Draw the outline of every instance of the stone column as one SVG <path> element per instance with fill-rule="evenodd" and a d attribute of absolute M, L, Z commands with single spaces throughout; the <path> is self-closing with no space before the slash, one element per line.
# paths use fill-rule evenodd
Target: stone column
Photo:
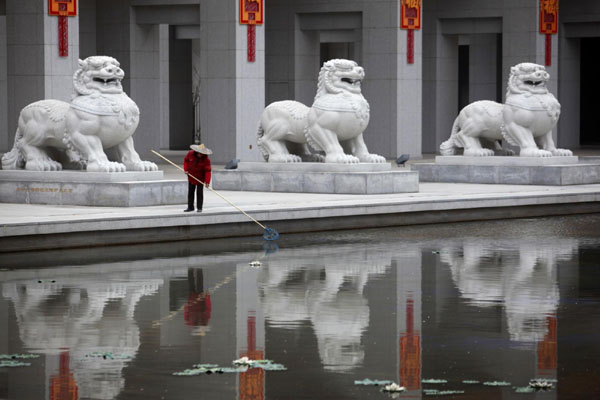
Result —
<path fill-rule="evenodd" d="M 9 141 L 7 117 L 7 55 L 6 41 L 7 37 L 6 26 L 6 15 L 0 15 L 0 153 L 9 151 L 12 147 L 12 140 L 10 143 Z"/>
<path fill-rule="evenodd" d="M 522 62 L 533 62 L 541 65 L 545 64 L 545 35 L 539 33 L 539 1 L 524 2 L 519 0 L 505 0 L 505 9 L 503 20 L 503 71 L 502 75 L 504 96 L 505 96 L 506 84 L 510 71 L 510 67 Z M 551 66 L 546 66 L 546 70 L 550 74 L 549 91 L 558 97 L 558 35 L 552 35 L 552 53 Z M 557 138 L 555 127 L 553 137 L 556 142 Z"/>
<path fill-rule="evenodd" d="M 393 7 L 396 17 L 391 19 L 396 21 L 396 34 L 397 46 L 395 54 L 397 68 L 395 72 L 397 89 L 396 90 L 396 107 L 395 112 L 397 116 L 396 120 L 395 153 L 391 155 L 410 154 L 412 158 L 420 158 L 422 154 L 422 91 L 423 76 L 422 72 L 423 66 L 423 29 L 414 31 L 414 63 L 408 65 L 407 58 L 408 51 L 407 44 L 408 30 L 398 28 L 400 24 L 400 0 L 393 3 L 398 7 Z M 424 24 L 422 13 L 421 27 Z"/>
<path fill-rule="evenodd" d="M 43 99 L 57 99 L 69 102 L 72 92 L 72 76 L 78 66 L 79 50 L 79 26 L 78 17 L 68 17 L 68 34 L 69 44 L 67 57 L 58 57 L 58 17 L 48 15 L 48 2 L 39 0 L 7 0 L 6 4 L 7 46 L 7 96 L 9 100 L 8 105 L 8 138 L 11 147 L 16 128 L 18 116 L 21 109 L 28 104 Z"/>
<path fill-rule="evenodd" d="M 214 151 L 213 162 L 226 162 L 234 158 L 238 158 L 244 161 L 258 161 L 263 159 L 256 146 L 256 135 L 259 118 L 265 105 L 264 68 L 264 26 L 256 26 L 256 61 L 251 63 L 247 61 L 247 26 L 239 24 L 239 3 L 219 0 L 210 0 L 203 3 L 201 10 L 201 35 L 200 70 L 201 92 L 200 108 L 202 132 L 202 141 Z M 265 24 L 269 18 L 265 15 Z"/>

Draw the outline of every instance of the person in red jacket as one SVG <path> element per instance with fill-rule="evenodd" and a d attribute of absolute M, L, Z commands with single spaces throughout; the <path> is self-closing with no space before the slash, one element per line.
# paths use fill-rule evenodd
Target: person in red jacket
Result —
<path fill-rule="evenodd" d="M 186 156 L 184 160 L 184 170 L 188 176 L 188 208 L 183 211 L 188 212 L 194 211 L 194 198 L 197 187 L 197 212 L 202 212 L 203 202 L 203 187 L 199 180 L 207 187 L 209 186 L 211 179 L 211 163 L 208 155 L 212 154 L 212 151 L 203 144 L 197 145 L 190 145 L 191 149 Z M 198 180 L 194 179 L 193 177 L 197 178 Z"/>

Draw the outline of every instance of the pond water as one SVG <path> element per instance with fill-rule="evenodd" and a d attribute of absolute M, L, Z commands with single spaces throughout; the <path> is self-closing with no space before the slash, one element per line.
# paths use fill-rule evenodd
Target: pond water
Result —
<path fill-rule="evenodd" d="M 435 395 L 465 399 L 600 399 L 600 215 L 453 224 L 282 236 L 275 244 L 255 238 L 0 255 L 0 369 L 0 399 L 352 399 L 428 398 Z M 384 393 L 381 386 L 363 385 L 365 379 L 397 382 L 407 390 L 401 393 Z M 550 380 L 552 389 L 527 392 L 526 387 L 534 377 Z M 242 368 L 232 365 L 240 357 L 274 362 Z"/>

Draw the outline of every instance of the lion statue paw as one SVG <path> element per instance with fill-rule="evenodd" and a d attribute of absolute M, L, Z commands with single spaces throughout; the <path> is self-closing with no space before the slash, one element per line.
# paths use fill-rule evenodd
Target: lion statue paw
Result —
<path fill-rule="evenodd" d="M 106 161 L 108 162 L 95 162 L 87 164 L 87 171 L 92 172 L 126 172 L 126 167 L 124 164 L 116 162 Z"/>
<path fill-rule="evenodd" d="M 359 158 L 354 156 L 342 153 L 336 153 L 332 154 L 327 154 L 325 158 L 325 162 L 328 163 L 333 163 L 352 164 L 356 164 L 360 162 Z"/>
<path fill-rule="evenodd" d="M 572 150 L 564 149 L 557 148 L 552 151 L 552 155 L 555 156 L 572 156 L 573 154 Z"/>
<path fill-rule="evenodd" d="M 125 163 L 126 170 L 129 171 L 156 171 L 158 170 L 158 166 L 154 163 L 149 161 L 138 161 L 140 162 L 132 163 Z"/>
<path fill-rule="evenodd" d="M 536 148 L 522 148 L 520 152 L 520 156 L 525 157 L 552 157 L 553 153 L 549 151 L 543 150 Z"/>
<path fill-rule="evenodd" d="M 382 156 L 375 154 L 368 154 L 363 156 L 361 155 L 358 156 L 360 162 L 367 163 L 384 163 L 388 161 Z"/>
<path fill-rule="evenodd" d="M 62 170 L 62 165 L 55 161 L 48 158 L 39 158 L 41 159 L 36 159 L 26 164 L 26 169 L 34 171 L 58 171 Z"/>
<path fill-rule="evenodd" d="M 495 154 L 493 150 L 485 148 L 470 148 L 464 150 L 464 155 L 467 156 L 484 157 L 488 156 L 492 156 Z"/>
<path fill-rule="evenodd" d="M 297 155 L 304 159 L 308 158 L 308 145 L 316 152 L 324 152 L 325 156 L 318 157 L 313 161 L 331 163 L 351 163 L 364 162 L 386 162 L 383 157 L 368 153 L 367 147 L 363 139 L 363 133 L 368 124 L 370 116 L 369 104 L 362 95 L 361 83 L 365 76 L 363 68 L 353 61 L 342 59 L 333 59 L 324 63 L 319 73 L 317 91 L 313 104 L 310 108 L 299 102 L 286 100 L 273 103 L 266 107 L 261 116 L 258 132 L 258 146 L 267 162 L 290 162 L 290 155 Z M 351 154 L 345 156 L 344 149 L 351 149 Z M 300 148 L 302 152 L 293 152 Z M 367 154 L 363 158 L 359 154 Z"/>
<path fill-rule="evenodd" d="M 273 156 L 271 162 L 282 163 L 297 163 L 302 162 L 302 161 L 301 157 L 296 155 L 290 154 L 280 154 Z"/>

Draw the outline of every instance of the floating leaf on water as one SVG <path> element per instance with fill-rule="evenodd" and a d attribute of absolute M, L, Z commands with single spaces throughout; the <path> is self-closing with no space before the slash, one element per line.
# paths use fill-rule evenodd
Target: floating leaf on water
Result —
<path fill-rule="evenodd" d="M 262 263 L 261 262 L 256 260 L 257 261 L 251 261 L 249 264 L 249 266 L 256 268 L 260 267 L 261 265 L 262 267 Z"/>
<path fill-rule="evenodd" d="M 230 368 L 232 367 L 227 367 L 221 368 L 221 371 L 224 373 L 230 373 L 245 372 L 249 369 L 248 368 L 247 366 L 239 366 L 241 367 Z"/>
<path fill-rule="evenodd" d="M 192 376 L 197 375 L 204 374 L 206 370 L 204 369 L 186 369 L 186 370 L 178 372 L 174 372 L 173 375 L 178 376 Z"/>
<path fill-rule="evenodd" d="M 196 369 L 203 368 L 207 369 L 210 368 L 216 368 L 219 366 L 216 364 L 196 364 L 192 366 Z"/>
<path fill-rule="evenodd" d="M 548 390 L 553 388 L 553 383 L 548 380 L 544 379 L 534 379 L 529 382 L 529 386 L 534 389 L 539 390 Z"/>
<path fill-rule="evenodd" d="M 462 383 L 467 384 L 477 384 L 481 382 L 477 380 L 476 380 L 463 380 Z"/>
<path fill-rule="evenodd" d="M 93 352 L 85 355 L 85 357 L 96 358 L 100 358 L 112 360 L 115 359 L 123 359 L 128 360 L 132 359 L 132 356 L 123 354 L 115 354 L 111 352 Z"/>
<path fill-rule="evenodd" d="M 37 358 L 40 356 L 37 354 L 0 354 L 0 359 L 22 359 Z"/>
<path fill-rule="evenodd" d="M 515 390 L 516 393 L 535 393 L 535 389 L 531 387 L 516 387 Z"/>
<path fill-rule="evenodd" d="M 32 364 L 26 362 L 10 360 L 0 360 L 0 368 L 9 367 L 14 367 L 29 366 Z"/>
<path fill-rule="evenodd" d="M 253 360 L 251 360 L 247 357 L 245 356 L 233 361 L 233 364 L 238 365 L 250 365 Z"/>
<path fill-rule="evenodd" d="M 431 384 L 443 384 L 447 383 L 447 380 L 443 379 L 424 379 L 423 378 L 422 383 Z"/>
<path fill-rule="evenodd" d="M 430 396 L 444 396 L 460 394 L 464 394 L 465 392 L 461 390 L 443 390 L 441 391 L 433 389 L 424 389 L 424 394 Z"/>
<path fill-rule="evenodd" d="M 269 363 L 265 364 L 251 365 L 254 367 L 262 368 L 263 370 L 270 371 L 280 371 L 287 370 L 287 368 L 281 364 L 272 363 Z"/>
<path fill-rule="evenodd" d="M 372 380 L 368 378 L 361 380 L 355 380 L 354 383 L 355 385 L 376 386 L 388 385 L 393 383 L 393 381 L 389 380 Z"/>
<path fill-rule="evenodd" d="M 393 382 L 391 384 L 387 385 L 386 384 L 382 390 L 384 392 L 390 392 L 395 393 L 402 392 L 406 390 L 405 387 L 399 385 Z"/>
<path fill-rule="evenodd" d="M 483 385 L 490 386 L 510 386 L 511 384 L 510 382 L 502 381 L 491 381 L 487 382 L 483 382 Z"/>
<path fill-rule="evenodd" d="M 275 363 L 270 360 L 251 360 L 246 357 L 243 357 L 239 360 L 234 361 L 234 367 L 220 367 L 216 364 L 197 364 L 193 365 L 193 368 L 178 372 L 174 372 L 173 375 L 180 376 L 190 376 L 206 374 L 240 373 L 247 372 L 249 368 L 260 368 L 266 371 L 282 371 L 287 369 L 284 365 Z M 236 361 L 240 361 L 241 359 L 242 363 L 236 363 Z"/>

